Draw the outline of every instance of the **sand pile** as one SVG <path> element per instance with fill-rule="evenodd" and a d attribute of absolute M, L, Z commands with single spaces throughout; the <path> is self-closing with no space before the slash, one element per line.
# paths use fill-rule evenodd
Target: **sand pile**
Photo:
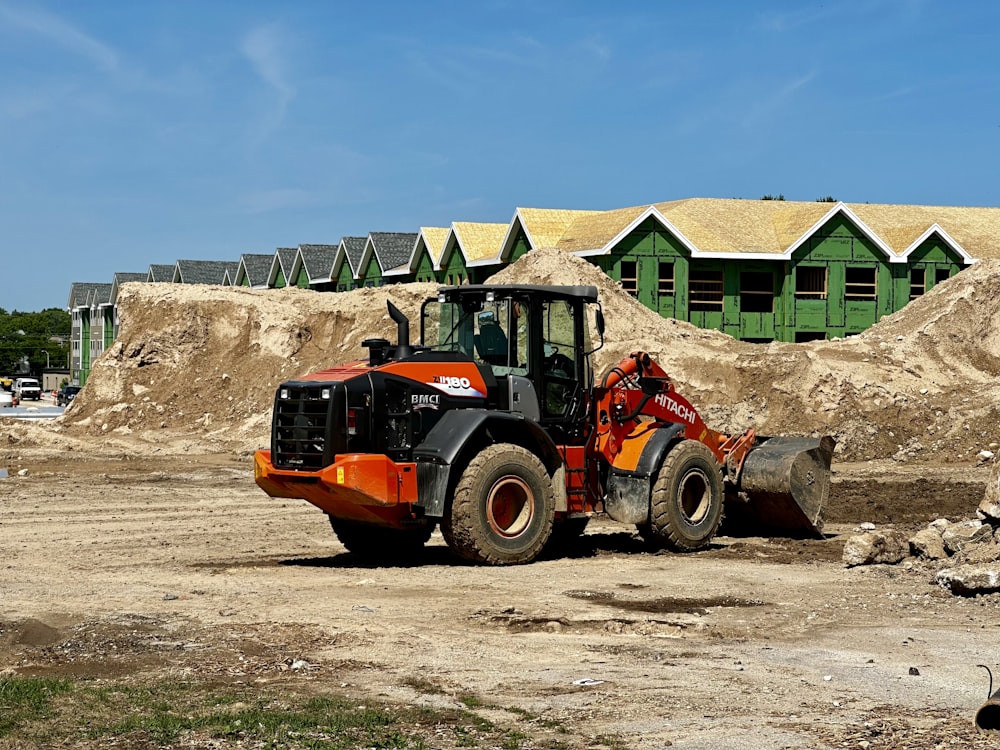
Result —
<path fill-rule="evenodd" d="M 1000 439 L 1000 264 L 984 262 L 962 272 L 863 334 L 843 341 L 758 345 L 739 342 L 721 333 L 662 318 L 645 308 L 592 264 L 554 249 L 531 252 L 493 277 L 495 283 L 593 284 L 599 288 L 607 324 L 606 345 L 594 358 L 598 373 L 636 348 L 651 351 L 712 426 L 732 433 L 753 426 L 762 434 L 830 434 L 838 439 L 838 460 L 893 458 L 903 461 L 974 461 Z M 408 284 L 330 294 L 295 289 L 259 290 L 191 285 L 127 284 L 119 297 L 122 326 L 118 340 L 101 357 L 74 405 L 52 429 L 93 444 L 95 434 L 138 450 L 225 450 L 245 453 L 268 443 L 272 398 L 278 383 L 305 373 L 367 356 L 360 341 L 373 335 L 395 340 L 395 327 L 385 311 L 388 298 L 416 322 L 420 302 L 436 290 L 433 284 Z M 44 440 L 28 428 L 7 427 L 22 439 Z"/>
<path fill-rule="evenodd" d="M 72 435 L 99 434 L 114 439 L 125 437 L 166 450 L 234 450 L 245 453 L 267 445 L 270 434 L 270 411 L 276 387 L 284 381 L 330 365 L 367 357 L 360 343 L 366 338 L 379 336 L 395 340 L 397 328 L 388 316 L 386 300 L 390 299 L 413 320 L 419 319 L 419 304 L 437 288 L 423 284 L 363 289 L 341 294 L 322 294 L 302 289 L 260 290 L 196 285 L 126 284 L 118 297 L 122 327 L 117 341 L 97 360 L 88 382 L 62 420 L 62 429 Z"/>

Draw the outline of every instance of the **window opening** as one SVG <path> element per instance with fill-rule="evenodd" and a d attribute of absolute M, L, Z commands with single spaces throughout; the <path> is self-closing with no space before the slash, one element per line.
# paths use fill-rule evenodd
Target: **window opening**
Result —
<path fill-rule="evenodd" d="M 848 266 L 845 273 L 845 298 L 853 300 L 876 300 L 876 268 L 872 267 Z"/>
<path fill-rule="evenodd" d="M 826 333 L 822 331 L 796 331 L 795 336 L 795 342 L 800 343 L 821 340 L 826 340 Z"/>
<path fill-rule="evenodd" d="M 743 271 L 740 276 L 740 308 L 742 313 L 774 313 L 774 274 L 770 272 L 750 271 Z"/>
<path fill-rule="evenodd" d="M 660 261 L 658 264 L 658 295 L 673 295 L 675 291 L 674 262 Z"/>
<path fill-rule="evenodd" d="M 940 283 L 947 280 L 950 276 L 950 269 L 946 268 L 936 268 L 935 271 L 935 284 Z"/>
<path fill-rule="evenodd" d="M 796 270 L 795 297 L 802 299 L 827 299 L 827 273 L 828 269 L 824 266 L 798 266 Z"/>
<path fill-rule="evenodd" d="M 909 299 L 911 300 L 923 295 L 926 290 L 925 280 L 926 276 L 925 269 L 921 268 L 914 268 L 910 270 L 910 286 Z"/>
<path fill-rule="evenodd" d="M 621 286 L 624 290 L 633 296 L 637 296 L 638 288 L 637 260 L 621 260 L 619 265 Z"/>
<path fill-rule="evenodd" d="M 722 270 L 691 270 L 689 278 L 690 300 L 690 311 L 696 311 L 721 312 L 723 308 L 724 297 L 723 276 Z"/>

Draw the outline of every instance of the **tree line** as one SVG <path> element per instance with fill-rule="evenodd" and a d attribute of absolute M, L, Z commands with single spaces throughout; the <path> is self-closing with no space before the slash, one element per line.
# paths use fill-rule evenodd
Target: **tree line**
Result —
<path fill-rule="evenodd" d="M 10 312 L 0 307 L 0 376 L 32 375 L 37 377 L 46 369 L 68 369 L 71 340 L 71 318 L 69 313 L 58 308 L 50 308 L 37 312 Z"/>

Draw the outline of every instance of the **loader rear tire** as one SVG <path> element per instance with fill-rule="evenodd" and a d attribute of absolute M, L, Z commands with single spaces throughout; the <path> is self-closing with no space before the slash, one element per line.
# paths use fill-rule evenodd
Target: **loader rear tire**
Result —
<path fill-rule="evenodd" d="M 652 490 L 649 522 L 640 526 L 640 531 L 647 541 L 657 546 L 680 552 L 694 551 L 705 547 L 717 532 L 723 516 L 724 493 L 720 469 L 711 450 L 697 440 L 682 440 L 669 451 L 658 472 Z"/>
<path fill-rule="evenodd" d="M 480 564 L 507 565 L 531 562 L 537 557 L 550 537 L 554 516 L 554 497 L 550 478 L 544 466 L 537 457 L 522 447 L 511 444 L 496 444 L 488 446 L 472 459 L 459 478 L 451 504 L 441 522 L 441 532 L 452 551 L 464 559 Z"/>
<path fill-rule="evenodd" d="M 329 516 L 330 524 L 338 539 L 348 551 L 358 557 L 370 562 L 402 562 L 413 558 L 421 551 L 433 532 L 433 524 L 429 523 L 418 527 L 401 529 L 384 527 L 339 519 Z"/>

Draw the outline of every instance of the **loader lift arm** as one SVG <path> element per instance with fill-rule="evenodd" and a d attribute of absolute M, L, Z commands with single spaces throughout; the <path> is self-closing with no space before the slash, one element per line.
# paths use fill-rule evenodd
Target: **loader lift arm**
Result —
<path fill-rule="evenodd" d="M 609 370 L 595 391 L 597 422 L 595 450 L 613 465 L 628 438 L 644 420 L 657 424 L 677 424 L 683 426 L 683 437 L 706 445 L 717 461 L 724 480 L 735 491 L 728 494 L 741 500 L 741 507 L 731 507 L 748 522 L 751 518 L 761 525 L 815 535 L 822 534 L 821 511 L 826 502 L 829 488 L 829 469 L 834 443 L 831 438 L 761 438 L 752 427 L 741 434 L 729 435 L 709 428 L 689 401 L 678 393 L 670 376 L 647 352 L 635 351 Z"/>

